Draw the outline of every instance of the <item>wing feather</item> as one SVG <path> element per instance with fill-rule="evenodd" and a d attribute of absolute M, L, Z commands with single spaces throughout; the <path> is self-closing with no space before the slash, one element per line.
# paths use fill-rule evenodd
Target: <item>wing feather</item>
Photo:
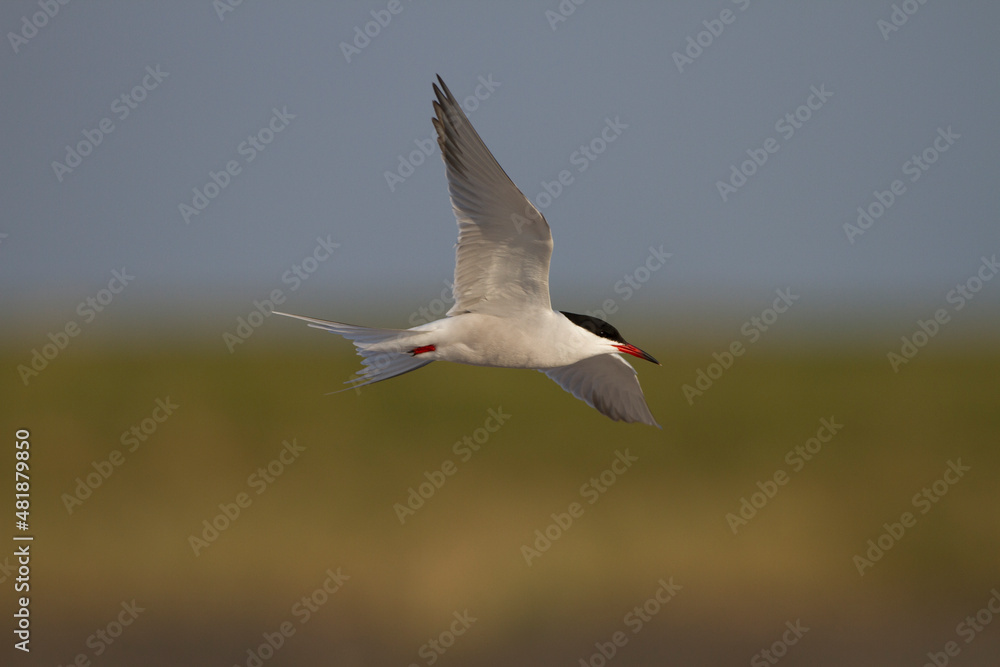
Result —
<path fill-rule="evenodd" d="M 455 286 L 455 305 L 447 312 L 448 316 L 469 312 L 504 314 L 533 307 L 551 309 L 548 285 L 549 266 L 553 244 L 548 223 L 505 173 L 471 124 L 449 89 L 440 77 L 434 87 L 435 96 L 433 122 L 446 169 L 450 196 L 459 231 L 456 253 Z"/>
<path fill-rule="evenodd" d="M 634 368 L 618 354 L 608 354 L 588 358 L 567 366 L 541 370 L 564 389 L 613 420 L 627 422 L 639 422 L 661 428 L 652 415 L 645 400 Z"/>

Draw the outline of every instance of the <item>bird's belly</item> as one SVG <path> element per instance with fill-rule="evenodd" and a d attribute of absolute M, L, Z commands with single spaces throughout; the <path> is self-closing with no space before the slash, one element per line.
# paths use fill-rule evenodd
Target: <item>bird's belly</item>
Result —
<path fill-rule="evenodd" d="M 538 368 L 543 366 L 547 367 L 551 364 L 529 349 L 519 348 L 515 349 L 508 346 L 491 345 L 489 341 L 477 341 L 473 343 L 454 343 L 438 349 L 439 357 L 443 360 L 472 365 L 481 366 L 515 368 Z"/>
<path fill-rule="evenodd" d="M 471 365 L 514 368 L 549 368 L 573 362 L 561 359 L 559 350 L 540 343 L 544 338 L 541 332 L 523 323 L 516 327 L 512 327 L 489 316 L 464 315 L 454 319 L 466 318 L 452 332 L 451 341 L 438 346 L 435 355 L 438 359 Z"/>

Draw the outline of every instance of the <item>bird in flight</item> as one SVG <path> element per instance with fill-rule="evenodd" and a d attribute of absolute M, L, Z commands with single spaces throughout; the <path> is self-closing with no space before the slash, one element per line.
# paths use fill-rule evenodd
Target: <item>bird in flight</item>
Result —
<path fill-rule="evenodd" d="M 615 327 L 596 317 L 552 310 L 548 282 L 553 241 L 548 223 L 505 173 L 471 124 L 440 75 L 433 89 L 435 94 L 433 123 L 445 165 L 451 202 L 459 230 L 453 291 L 455 303 L 444 318 L 405 330 L 371 328 L 282 313 L 353 341 L 364 367 L 346 383 L 357 388 L 414 371 L 434 361 L 449 361 L 479 366 L 537 369 L 610 419 L 626 422 L 638 422 L 659 427 L 647 406 L 634 369 L 619 353 L 627 354 L 660 365 L 652 356 L 625 340 Z"/>

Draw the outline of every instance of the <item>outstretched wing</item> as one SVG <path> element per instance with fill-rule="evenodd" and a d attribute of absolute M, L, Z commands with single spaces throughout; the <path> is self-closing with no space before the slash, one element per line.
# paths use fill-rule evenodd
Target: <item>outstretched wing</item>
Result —
<path fill-rule="evenodd" d="M 618 354 L 605 354 L 588 358 L 567 366 L 540 370 L 566 390 L 613 420 L 627 422 L 639 422 L 660 428 L 651 414 L 638 381 L 635 369 Z"/>
<path fill-rule="evenodd" d="M 504 172 L 469 121 L 453 95 L 440 77 L 434 87 L 435 96 L 433 123 L 446 167 L 450 197 L 459 228 L 454 286 L 455 304 L 446 315 L 476 312 L 504 315 L 530 308 L 551 309 L 548 285 L 549 266 L 553 245 L 550 229 L 544 218 Z"/>

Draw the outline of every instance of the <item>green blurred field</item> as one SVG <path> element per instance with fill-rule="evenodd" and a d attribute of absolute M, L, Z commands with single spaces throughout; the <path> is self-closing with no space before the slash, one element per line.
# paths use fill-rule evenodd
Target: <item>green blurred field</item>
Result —
<path fill-rule="evenodd" d="M 420 647 L 449 627 L 453 612 L 467 610 L 479 620 L 436 661 L 443 665 L 578 665 L 621 629 L 629 637 L 609 665 L 744 664 L 783 635 L 786 621 L 799 620 L 811 630 L 788 651 L 787 664 L 919 665 L 951 639 L 960 641 L 959 665 L 994 665 L 1000 642 L 1000 621 L 964 644 L 955 625 L 984 606 L 1000 579 L 1000 457 L 998 453 L 1000 351 L 936 342 L 895 375 L 880 349 L 753 348 L 690 407 L 679 388 L 711 361 L 712 348 L 634 336 L 664 364 L 639 364 L 641 382 L 662 430 L 607 420 L 536 372 L 438 365 L 353 393 L 330 395 L 359 363 L 341 340 L 297 331 L 284 338 L 259 335 L 230 356 L 222 345 L 75 346 L 25 388 L 14 376 L 32 344 L 10 344 L 1 351 L 9 376 L 1 397 L 8 433 L 25 426 L 32 432 L 34 649 L 29 664 L 68 664 L 81 652 L 100 665 L 247 664 L 247 652 L 288 620 L 297 630 L 266 664 L 429 665 Z M 844 428 L 735 536 L 723 518 L 778 469 L 790 470 L 784 454 L 816 433 L 821 418 L 834 417 Z M 904 511 L 915 511 L 910 499 L 958 458 L 971 470 L 862 577 L 851 560 Z M 123 450 L 124 463 L 70 515 L 60 498 L 114 449 Z M 241 492 L 249 492 L 252 504 L 197 557 L 187 539 Z M 392 509 L 447 458 L 458 470 L 403 526 Z M 520 549 L 574 500 L 585 512 L 529 568 Z M 181 406 L 133 453 L 121 445 L 120 434 L 152 414 L 155 399 L 168 397 Z M 133 597 L 145 611 L 98 657 L 86 640 Z M 670 577 L 683 589 L 635 635 L 622 619 Z M 580 487 L 626 449 L 639 460 L 590 506 L 581 498 Z M 351 579 L 303 624 L 290 610 L 338 567 Z M 246 480 L 277 456 L 286 438 L 306 448 L 259 496 Z M 466 463 L 452 451 L 453 444 L 484 426 L 490 408 L 511 416 Z"/>

